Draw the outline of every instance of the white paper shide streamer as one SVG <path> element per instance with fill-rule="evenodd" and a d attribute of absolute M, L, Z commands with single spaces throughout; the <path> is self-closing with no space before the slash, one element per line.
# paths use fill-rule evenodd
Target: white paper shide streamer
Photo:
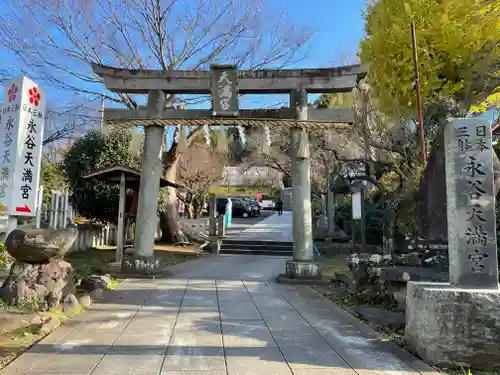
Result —
<path fill-rule="evenodd" d="M 209 126 L 205 124 L 203 127 L 203 131 L 206 144 L 209 145 L 211 144 L 210 133 Z"/>
<path fill-rule="evenodd" d="M 175 142 L 178 144 L 180 140 L 181 130 L 181 128 L 178 124 L 174 137 Z"/>
<path fill-rule="evenodd" d="M 266 140 L 267 146 L 269 146 L 271 145 L 271 136 L 269 127 L 266 125 L 265 124 L 263 131 L 264 129 L 265 142 Z"/>
<path fill-rule="evenodd" d="M 240 125 L 237 126 L 237 127 L 239 135 L 240 140 L 243 146 L 246 146 L 246 142 L 247 142 L 245 133 L 245 129 Z"/>

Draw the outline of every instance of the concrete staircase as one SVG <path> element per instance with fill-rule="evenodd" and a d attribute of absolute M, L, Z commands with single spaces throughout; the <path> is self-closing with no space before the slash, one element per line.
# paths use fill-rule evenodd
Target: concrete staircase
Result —
<path fill-rule="evenodd" d="M 222 242 L 220 252 L 222 254 L 233 254 L 256 255 L 283 256 L 293 256 L 293 242 L 284 242 L 249 240 L 240 240 L 236 239 L 224 239 Z"/>

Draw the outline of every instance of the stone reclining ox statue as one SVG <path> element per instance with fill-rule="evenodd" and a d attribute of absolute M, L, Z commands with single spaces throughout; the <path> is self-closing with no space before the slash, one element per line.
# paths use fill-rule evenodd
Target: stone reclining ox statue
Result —
<path fill-rule="evenodd" d="M 78 303 L 75 294 L 74 278 L 72 265 L 62 259 L 70 249 L 77 237 L 78 231 L 75 227 L 63 229 L 38 229 L 30 228 L 13 230 L 8 236 L 5 243 L 8 252 L 15 260 L 11 267 L 9 275 L 0 289 L 0 296 L 7 304 L 21 306 L 27 304 L 40 310 L 48 310 L 60 307 L 76 307 Z"/>

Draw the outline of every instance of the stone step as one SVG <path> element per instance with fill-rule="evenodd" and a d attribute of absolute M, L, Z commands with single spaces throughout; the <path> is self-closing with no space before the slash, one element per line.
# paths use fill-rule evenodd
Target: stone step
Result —
<path fill-rule="evenodd" d="M 418 267 L 412 267 L 397 266 L 393 267 L 381 267 L 375 269 L 380 279 L 384 281 L 403 283 L 410 281 L 418 281 L 441 282 L 448 282 L 449 277 L 447 271 L 442 271 L 430 268 Z"/>
<path fill-rule="evenodd" d="M 293 242 L 273 241 L 245 240 L 239 239 L 223 239 L 220 250 L 220 254 L 236 254 L 259 255 L 284 256 L 293 256 Z"/>
<path fill-rule="evenodd" d="M 223 241 L 221 245 L 221 249 L 227 250 L 245 248 L 245 249 L 262 250 L 268 249 L 269 250 L 278 252 L 285 251 L 293 251 L 293 245 L 282 245 L 254 244 L 238 243 L 234 243 Z"/>
<path fill-rule="evenodd" d="M 270 241 L 248 240 L 239 240 L 236 238 L 234 239 L 223 239 L 223 244 L 239 244 L 247 246 L 257 245 L 270 246 L 268 247 L 284 246 L 288 246 L 293 247 L 293 243 L 291 242 L 275 241 Z"/>
<path fill-rule="evenodd" d="M 284 250 L 278 251 L 264 248 L 260 249 L 250 248 L 245 248 L 225 249 L 221 248 L 220 253 L 223 254 L 255 255 L 278 256 L 293 256 L 293 249 L 287 250 L 289 251 Z"/>

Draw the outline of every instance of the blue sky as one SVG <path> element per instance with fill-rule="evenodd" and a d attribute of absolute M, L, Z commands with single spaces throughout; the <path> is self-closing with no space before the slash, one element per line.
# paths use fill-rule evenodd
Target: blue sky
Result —
<path fill-rule="evenodd" d="M 312 46 L 311 53 L 303 64 L 308 67 L 325 67 L 335 65 L 342 65 L 353 61 L 343 61 L 347 58 L 349 60 L 354 59 L 358 49 L 359 40 L 363 37 L 364 31 L 364 21 L 362 17 L 362 12 L 365 8 L 365 0 L 318 0 L 310 1 L 310 6 L 307 1 L 291 0 L 287 0 L 287 8 L 290 15 L 297 23 L 302 23 L 309 27 L 313 35 Z"/>

